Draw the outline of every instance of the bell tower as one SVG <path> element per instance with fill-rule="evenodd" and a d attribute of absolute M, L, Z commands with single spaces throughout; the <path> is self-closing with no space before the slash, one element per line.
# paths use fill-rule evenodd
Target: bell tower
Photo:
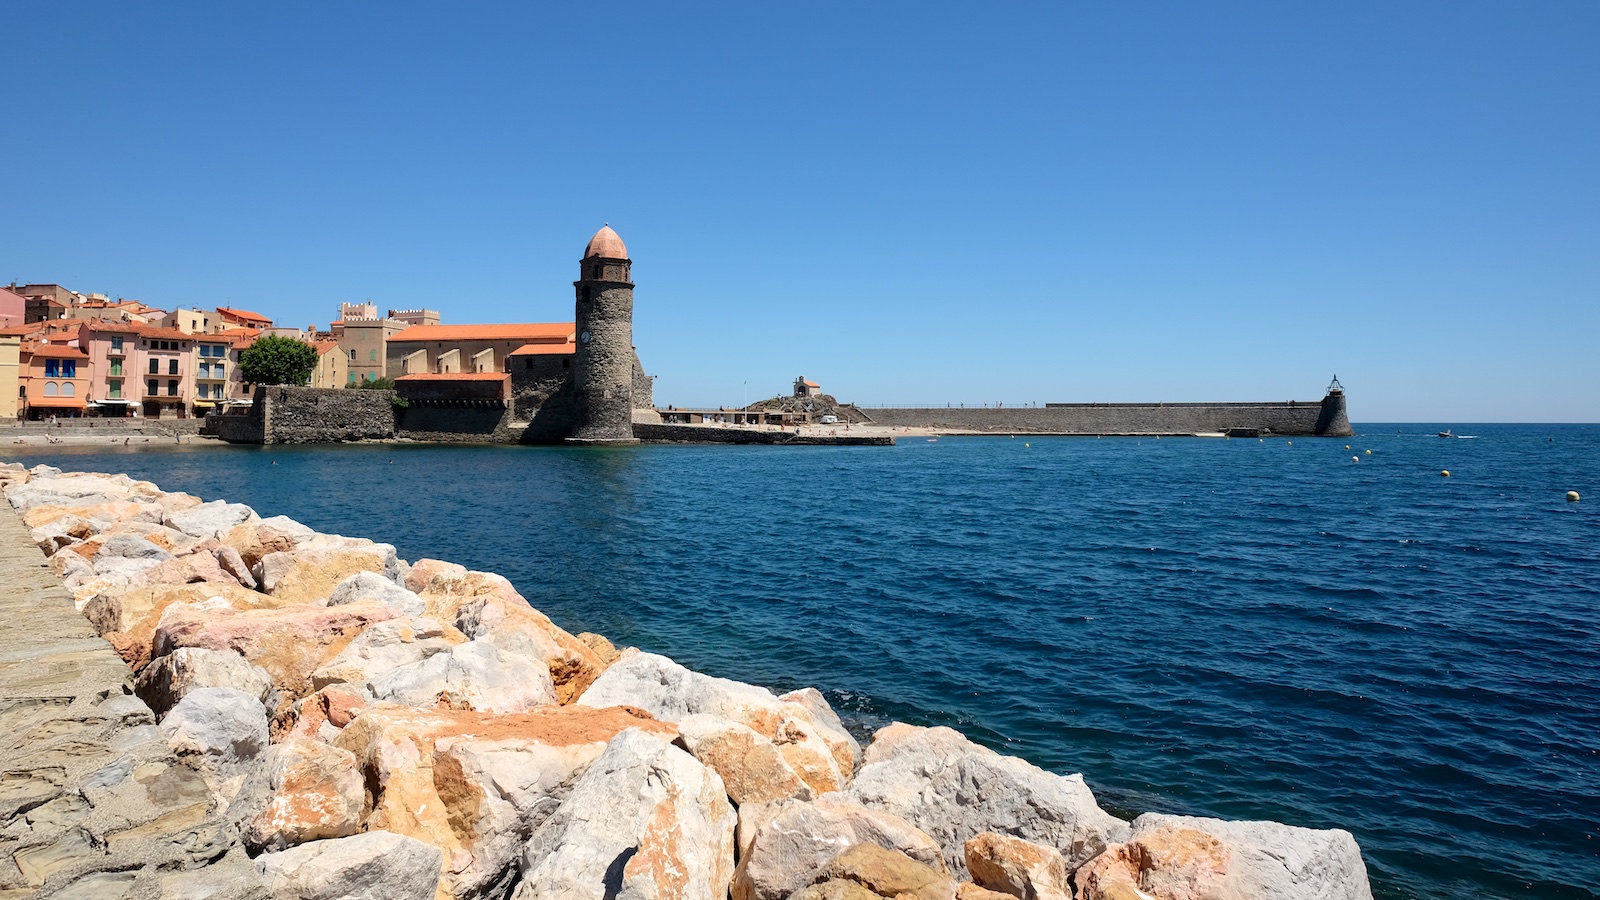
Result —
<path fill-rule="evenodd" d="M 632 427 L 633 344 L 631 324 L 634 286 L 631 280 L 631 262 L 621 238 L 607 224 L 589 241 L 580 264 L 580 279 L 575 282 L 577 342 L 573 369 L 576 406 L 574 428 L 567 442 L 590 444 L 636 443 Z"/>

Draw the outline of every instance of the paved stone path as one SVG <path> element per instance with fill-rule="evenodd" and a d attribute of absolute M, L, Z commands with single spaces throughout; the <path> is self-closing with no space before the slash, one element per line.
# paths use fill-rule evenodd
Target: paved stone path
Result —
<path fill-rule="evenodd" d="M 133 695 L 129 668 L 75 607 L 10 504 L 0 501 L 0 899 L 59 896 L 64 898 L 205 897 L 249 871 L 249 863 L 237 851 L 217 867 L 201 869 L 228 853 L 230 830 L 216 813 L 211 791 L 195 771 L 174 758 L 145 703 Z"/>

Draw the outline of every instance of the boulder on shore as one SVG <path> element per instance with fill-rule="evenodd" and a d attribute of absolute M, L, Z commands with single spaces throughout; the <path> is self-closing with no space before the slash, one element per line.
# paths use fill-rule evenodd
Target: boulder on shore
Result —
<path fill-rule="evenodd" d="M 354 752 L 368 791 L 366 827 L 411 835 L 443 849 L 443 888 L 454 897 L 504 896 L 516 880 L 516 860 L 530 833 L 550 816 L 575 779 L 597 759 L 616 735 L 630 728 L 643 728 L 671 741 L 677 734 L 673 727 L 632 710 L 545 706 L 526 713 L 503 715 L 442 709 L 423 710 L 380 703 L 365 708 L 337 737 L 334 745 Z"/>
<path fill-rule="evenodd" d="M 415 839 L 382 831 L 374 831 L 341 838 L 315 841 L 280 852 L 264 854 L 255 861 L 271 897 L 299 900 L 433 900 L 439 879 L 439 848 Z"/>
<path fill-rule="evenodd" d="M 921 728 L 898 722 L 879 730 L 863 756 L 865 761 L 847 793 L 865 806 L 898 814 L 936 839 L 945 849 L 945 859 L 954 873 L 966 877 L 963 843 L 985 832 L 1002 832 L 1057 849 L 1072 870 L 1128 836 L 1129 824 L 1101 810 L 1080 775 L 1060 776 L 1013 757 L 1007 757 L 972 742 L 951 728 Z"/>
<path fill-rule="evenodd" d="M 734 868 L 734 813 L 720 778 L 679 748 L 639 729 L 629 729 L 614 737 L 600 757 L 583 774 L 556 812 L 533 833 L 522 855 L 523 876 L 513 900 L 537 900 L 549 897 L 601 900 L 617 897 L 657 900 L 725 897 Z"/>
<path fill-rule="evenodd" d="M 1080 900 L 1120 900 L 1134 890 L 1155 900 L 1195 900 L 1212 897 L 1237 898 L 1271 897 L 1275 900 L 1370 900 L 1371 892 L 1365 866 L 1353 837 L 1344 830 L 1315 830 L 1262 821 L 1227 821 L 1207 818 L 1146 814 L 1135 820 L 1130 837 L 1083 866 L 1075 875 Z"/>
<path fill-rule="evenodd" d="M 932 837 L 901 817 L 865 807 L 839 794 L 829 794 L 808 802 L 793 800 L 764 805 L 752 804 L 740 809 L 740 841 L 742 852 L 732 886 L 732 900 L 782 900 L 811 882 L 819 871 L 843 848 L 865 843 L 898 852 L 939 871 L 944 868 L 942 849 Z"/>

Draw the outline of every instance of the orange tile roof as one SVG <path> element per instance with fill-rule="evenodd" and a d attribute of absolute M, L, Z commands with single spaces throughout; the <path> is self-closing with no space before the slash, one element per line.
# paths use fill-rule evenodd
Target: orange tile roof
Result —
<path fill-rule="evenodd" d="M 320 356 L 339 349 L 339 344 L 335 341 L 314 341 L 310 343 Z"/>
<path fill-rule="evenodd" d="M 22 352 L 33 356 L 63 359 L 88 359 L 89 355 L 80 349 L 67 346 L 63 344 L 37 344 L 30 347 L 23 347 Z"/>
<path fill-rule="evenodd" d="M 817 382 L 807 380 L 802 382 L 804 386 L 813 387 L 821 387 Z"/>
<path fill-rule="evenodd" d="M 496 324 L 430 325 L 413 325 L 390 337 L 389 342 L 493 340 L 515 340 L 523 342 L 570 340 L 575 328 L 575 323 L 518 323 Z"/>
<path fill-rule="evenodd" d="M 11 336 L 26 336 L 40 329 L 37 324 L 24 324 L 4 328 L 0 328 L 0 335 Z"/>
<path fill-rule="evenodd" d="M 421 373 L 399 376 L 393 380 L 398 381 L 498 381 L 508 379 L 509 375 L 502 373 L 442 373 L 438 374 Z"/>
<path fill-rule="evenodd" d="M 508 354 L 508 356 L 546 355 L 563 355 L 575 353 L 576 343 L 570 339 L 562 342 L 532 343 L 525 344 Z"/>
<path fill-rule="evenodd" d="M 216 311 L 224 316 L 238 319 L 242 321 L 259 322 L 269 326 L 273 320 L 260 314 L 251 311 L 235 309 L 223 307 L 217 307 Z"/>

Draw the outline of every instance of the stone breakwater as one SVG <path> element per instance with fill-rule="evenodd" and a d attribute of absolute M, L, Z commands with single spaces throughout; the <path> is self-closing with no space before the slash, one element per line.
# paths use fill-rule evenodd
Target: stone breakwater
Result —
<path fill-rule="evenodd" d="M 687 670 L 667 658 L 557 628 L 502 577 L 437 560 L 402 561 L 391 545 L 316 532 L 292 520 L 115 476 L 0 465 L 0 486 L 19 516 L 0 515 L 0 742 L 0 896 L 227 898 L 727 898 L 738 900 L 1065 898 L 1103 900 L 1231 898 L 1370 898 L 1366 872 L 1354 839 L 1346 831 L 1147 814 L 1128 822 L 1102 811 L 1079 775 L 1057 775 L 975 744 L 951 729 L 890 724 L 862 747 L 815 689 L 784 694 Z"/>

